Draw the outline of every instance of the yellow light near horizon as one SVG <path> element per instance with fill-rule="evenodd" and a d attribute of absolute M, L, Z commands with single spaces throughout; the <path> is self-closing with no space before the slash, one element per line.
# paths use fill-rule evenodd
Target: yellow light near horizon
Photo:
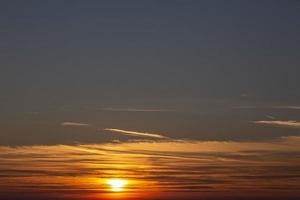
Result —
<path fill-rule="evenodd" d="M 120 179 L 111 179 L 107 180 L 107 185 L 108 183 L 111 187 L 111 191 L 116 192 L 120 192 L 124 190 L 125 185 L 129 184 L 128 183 L 128 181 Z"/>

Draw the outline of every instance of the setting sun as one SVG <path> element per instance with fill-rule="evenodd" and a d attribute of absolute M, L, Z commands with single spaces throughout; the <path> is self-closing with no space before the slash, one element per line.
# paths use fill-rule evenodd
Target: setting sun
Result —
<path fill-rule="evenodd" d="M 107 185 L 108 183 L 111 187 L 111 191 L 118 192 L 119 192 L 124 190 L 124 186 L 128 184 L 128 181 L 120 179 L 110 179 L 108 180 L 107 181 Z"/>

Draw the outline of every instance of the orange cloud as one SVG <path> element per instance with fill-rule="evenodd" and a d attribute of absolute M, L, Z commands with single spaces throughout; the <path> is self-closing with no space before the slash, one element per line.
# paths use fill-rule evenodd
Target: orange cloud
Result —
<path fill-rule="evenodd" d="M 80 196 L 82 200 L 89 196 L 97 195 L 97 199 L 109 199 L 104 196 L 112 192 L 104 181 L 113 178 L 128 180 L 130 184 L 126 188 L 126 193 L 134 195 L 139 198 L 144 195 L 148 195 L 150 200 L 151 194 L 159 194 L 163 199 L 176 199 L 178 194 L 184 192 L 215 195 L 220 194 L 240 194 L 243 198 L 248 191 L 258 191 L 262 194 L 272 196 L 279 191 L 294 195 L 299 195 L 299 168 L 300 136 L 290 136 L 271 141 L 258 142 L 207 141 L 168 140 L 120 143 L 116 144 L 109 143 L 105 144 L 34 146 L 10 147 L 0 146 L 0 195 L 6 192 L 23 194 L 24 192 L 50 195 L 54 193 L 62 198 L 68 195 Z M 169 198 L 163 198 L 166 194 L 170 194 Z M 289 199 L 286 195 L 283 199 Z"/>

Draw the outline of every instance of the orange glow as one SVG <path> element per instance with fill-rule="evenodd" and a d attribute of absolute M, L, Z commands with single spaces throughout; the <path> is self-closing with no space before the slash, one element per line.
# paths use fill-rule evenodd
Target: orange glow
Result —
<path fill-rule="evenodd" d="M 61 196 L 77 199 L 105 199 L 109 200 L 120 199 L 128 200 L 139 199 L 153 199 L 162 197 L 168 199 L 175 197 L 185 199 L 187 193 L 192 196 L 200 196 L 211 195 L 215 197 L 222 194 L 227 195 L 232 192 L 237 195 L 235 188 L 239 189 L 241 195 L 245 194 L 250 195 L 249 191 L 262 188 L 259 194 L 273 195 L 277 190 L 269 189 L 289 184 L 294 195 L 299 193 L 297 189 L 299 182 L 296 178 L 299 165 L 300 138 L 296 136 L 271 141 L 257 142 L 212 141 L 208 142 L 198 141 L 176 141 L 172 140 L 155 142 L 140 141 L 114 144 L 72 145 L 32 146 L 12 147 L 0 146 L 0 193 L 18 193 L 29 192 L 48 195 L 56 195 L 58 200 Z M 55 187 L 55 193 L 51 188 L 44 190 L 50 185 Z M 270 182 L 268 177 L 273 178 Z M 280 176 L 286 178 L 275 178 Z"/>

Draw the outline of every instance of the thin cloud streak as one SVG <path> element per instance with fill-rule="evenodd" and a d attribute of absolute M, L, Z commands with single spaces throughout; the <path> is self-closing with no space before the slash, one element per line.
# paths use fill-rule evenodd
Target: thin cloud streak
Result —
<path fill-rule="evenodd" d="M 278 109 L 295 110 L 300 110 L 300 106 L 294 105 L 280 105 L 276 106 L 272 105 L 262 105 L 258 106 L 252 105 L 243 105 L 245 106 L 241 105 L 243 106 L 235 106 L 231 108 L 238 109 Z"/>
<path fill-rule="evenodd" d="M 113 128 L 109 128 L 101 129 L 91 125 L 91 124 L 75 122 L 64 122 L 60 124 L 62 125 L 60 126 L 69 127 L 88 127 L 95 128 L 95 130 L 102 131 L 102 130 L 107 131 L 119 133 L 130 136 L 137 137 L 155 138 L 160 139 L 167 139 L 169 138 L 160 134 L 154 133 L 141 132 L 135 131 L 126 130 Z"/>
<path fill-rule="evenodd" d="M 286 105 L 288 106 L 272 106 L 272 108 L 283 109 L 289 109 L 296 110 L 300 110 L 300 106 L 290 106 Z"/>
<path fill-rule="evenodd" d="M 64 122 L 60 124 L 62 125 L 60 126 L 69 126 L 84 127 L 90 127 L 91 125 L 90 124 L 75 122 Z"/>
<path fill-rule="evenodd" d="M 255 121 L 254 123 L 258 124 L 267 125 L 275 126 L 280 127 L 298 128 L 300 128 L 300 122 L 296 121 L 283 121 L 277 120 L 271 121 L 272 120 L 268 121 Z"/>
<path fill-rule="evenodd" d="M 160 134 L 153 133 L 141 132 L 125 130 L 121 129 L 111 128 L 106 128 L 103 130 L 108 131 L 115 132 L 127 135 L 139 137 L 148 137 L 153 138 L 166 139 L 169 138 Z"/>
<path fill-rule="evenodd" d="M 106 111 L 121 112 L 172 112 L 175 110 L 169 109 L 147 109 L 131 108 L 116 108 L 108 107 L 106 108 L 105 108 L 100 109 Z"/>

